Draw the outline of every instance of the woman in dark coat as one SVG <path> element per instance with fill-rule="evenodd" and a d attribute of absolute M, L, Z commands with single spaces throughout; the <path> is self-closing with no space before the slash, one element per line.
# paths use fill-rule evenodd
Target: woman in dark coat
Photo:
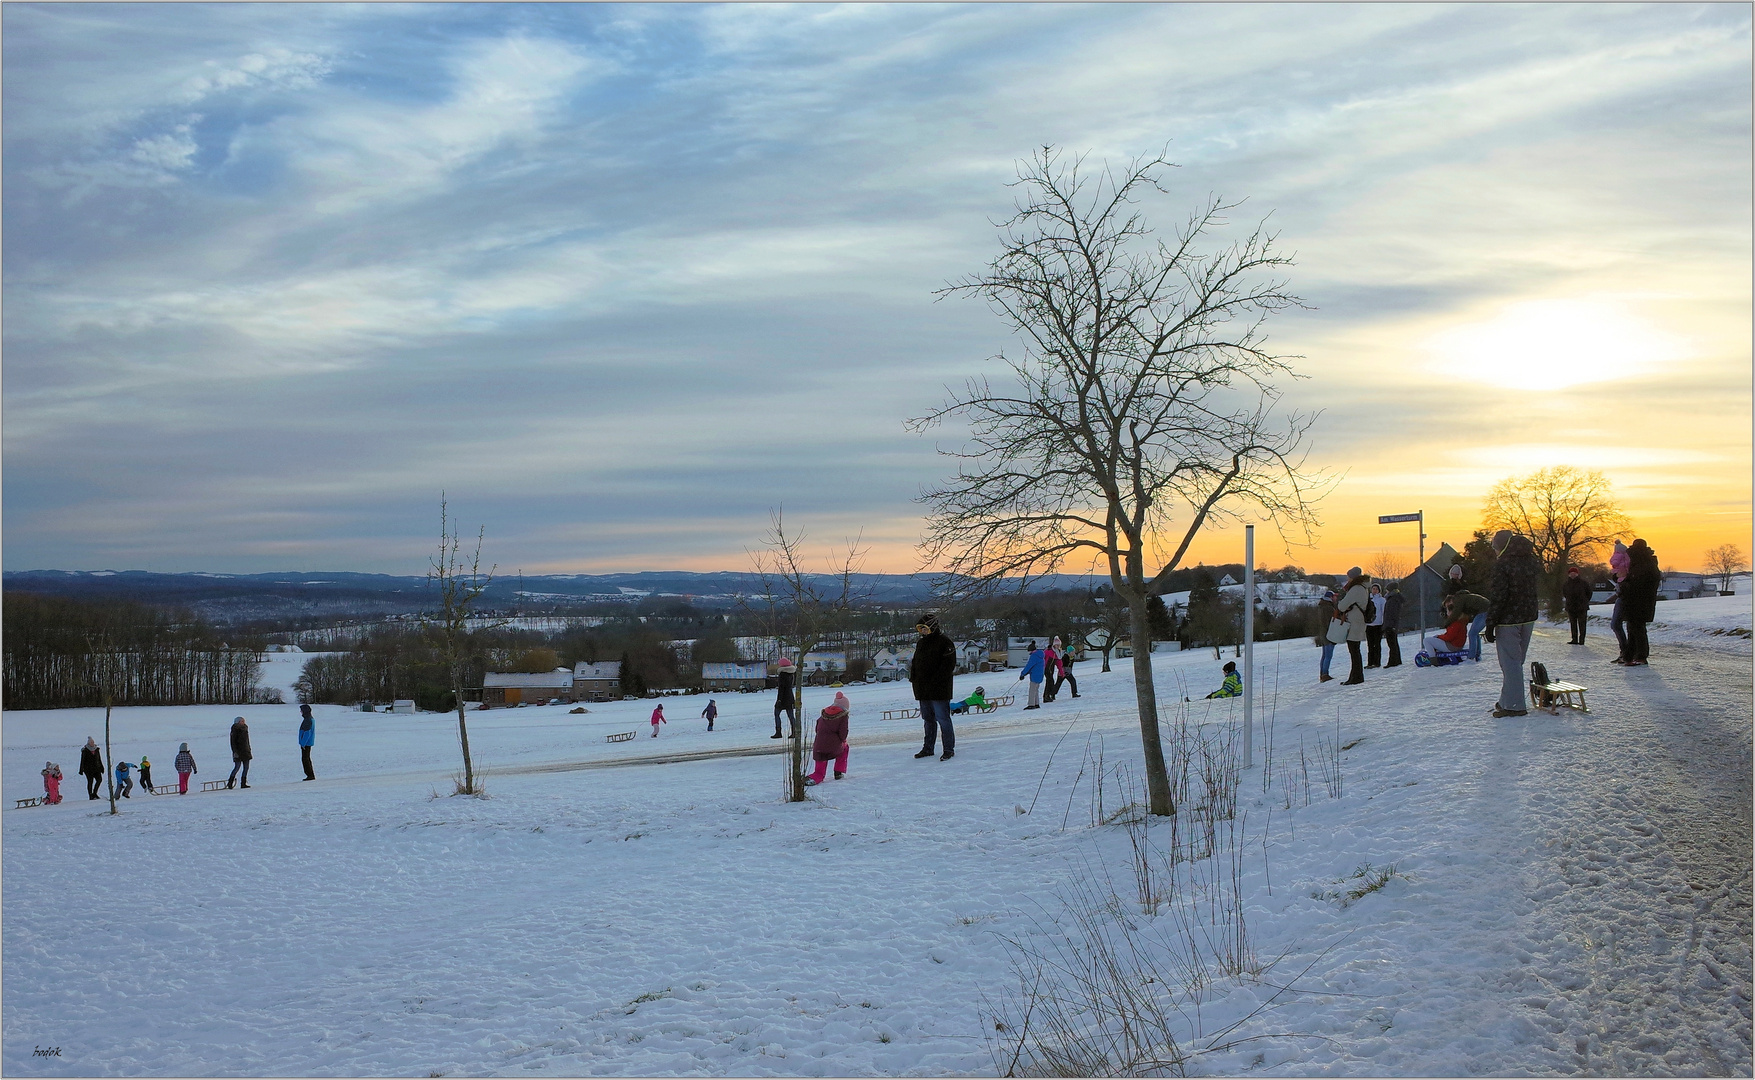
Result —
<path fill-rule="evenodd" d="M 248 728 L 245 719 L 239 715 L 230 729 L 230 743 L 233 755 L 234 765 L 226 785 L 228 790 L 232 788 L 241 768 L 242 772 L 242 781 L 239 786 L 246 789 L 250 786 L 247 781 L 248 771 L 252 755 Z"/>
<path fill-rule="evenodd" d="M 771 738 L 782 738 L 781 725 L 781 717 L 784 712 L 790 721 L 791 734 L 795 737 L 799 734 L 799 716 L 794 691 L 795 683 L 794 666 L 788 658 L 783 657 L 778 661 L 777 692 L 774 707 L 774 721 L 775 731 Z"/>
<path fill-rule="evenodd" d="M 81 750 L 79 774 L 87 778 L 89 800 L 96 800 L 100 799 L 99 790 L 104 774 L 104 769 L 101 751 L 93 738 L 88 736 L 88 741 Z"/>
<path fill-rule="evenodd" d="M 1627 649 L 1622 661 L 1627 666 L 1642 666 L 1648 663 L 1649 645 L 1646 625 L 1655 618 L 1655 606 L 1662 576 L 1656 554 L 1643 539 L 1637 539 L 1628 547 L 1629 566 L 1626 578 L 1621 587 L 1622 615 L 1626 625 Z"/>

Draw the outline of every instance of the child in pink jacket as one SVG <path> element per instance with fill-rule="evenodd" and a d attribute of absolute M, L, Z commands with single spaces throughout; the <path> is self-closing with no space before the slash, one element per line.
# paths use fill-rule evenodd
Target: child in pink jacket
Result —
<path fill-rule="evenodd" d="M 848 738 L 850 705 L 844 694 L 838 691 L 832 704 L 825 708 L 817 720 L 812 750 L 815 767 L 811 776 L 805 780 L 806 787 L 823 783 L 830 761 L 834 761 L 834 778 L 838 780 L 843 778 L 847 769 L 849 750 Z"/>
<path fill-rule="evenodd" d="M 658 737 L 658 731 L 660 723 L 667 723 L 663 713 L 663 707 L 660 702 L 655 708 L 651 715 L 652 737 Z"/>

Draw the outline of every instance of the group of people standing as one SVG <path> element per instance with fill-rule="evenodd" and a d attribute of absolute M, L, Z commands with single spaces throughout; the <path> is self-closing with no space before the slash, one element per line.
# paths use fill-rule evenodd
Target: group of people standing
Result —
<path fill-rule="evenodd" d="M 1330 670 L 1335 648 L 1343 642 L 1347 645 L 1350 662 L 1349 674 L 1343 685 L 1364 683 L 1364 669 L 1402 666 L 1399 639 L 1399 622 L 1404 600 L 1397 585 L 1387 592 L 1358 566 L 1348 570 L 1347 581 L 1339 591 L 1326 590 L 1319 603 L 1319 629 L 1315 642 L 1320 647 L 1319 682 L 1333 681 Z M 1384 647 L 1387 643 L 1387 663 L 1384 657 Z"/>
<path fill-rule="evenodd" d="M 243 716 L 235 718 L 228 732 L 228 741 L 234 763 L 225 788 L 249 788 L 248 774 L 253 755 L 248 724 Z M 143 754 L 139 763 L 120 761 L 114 764 L 114 778 L 117 796 L 130 799 L 137 773 L 140 787 L 148 793 L 156 793 L 149 759 Z M 78 773 L 87 780 L 88 800 L 98 800 L 105 773 L 102 750 L 93 736 L 82 748 Z M 305 780 L 315 780 L 311 754 L 314 746 L 315 728 L 311 706 L 301 703 L 301 721 L 297 737 Z M 199 771 L 188 742 L 182 742 L 173 760 L 178 777 L 178 794 L 187 794 L 190 776 Z M 46 762 L 42 771 L 46 803 L 60 803 L 61 769 L 55 762 Z"/>
<path fill-rule="evenodd" d="M 1540 606 L 1541 560 L 1529 538 L 1501 529 L 1489 543 L 1495 556 L 1483 595 L 1470 591 L 1464 584 L 1461 564 L 1451 566 L 1441 601 L 1441 631 L 1431 639 L 1432 656 L 1439 662 L 1480 661 L 1482 640 L 1494 644 L 1502 674 L 1501 692 L 1492 712 L 1495 717 L 1527 715 L 1525 664 Z M 1363 668 L 1378 666 L 1379 640 L 1388 640 L 1390 668 L 1401 664 L 1397 633 L 1403 598 L 1395 587 L 1387 595 L 1355 566 L 1339 592 L 1325 592 L 1320 608 L 1322 629 L 1316 641 L 1323 648 L 1318 681 L 1331 681 L 1330 662 L 1335 646 L 1345 640 L 1352 662 L 1347 684 L 1363 683 Z M 1647 624 L 1654 618 L 1661 573 L 1655 553 L 1642 538 L 1627 546 L 1616 540 L 1610 563 L 1616 586 L 1611 625 L 1620 647 L 1615 664 L 1638 666 L 1648 663 Z M 1584 644 L 1592 589 L 1576 566 L 1569 568 L 1560 593 L 1570 621 L 1570 644 Z M 1369 664 L 1362 663 L 1361 642 L 1369 642 Z"/>
<path fill-rule="evenodd" d="M 1046 647 L 1038 648 L 1035 640 L 1029 642 L 1027 659 L 1020 672 L 1019 681 L 1029 680 L 1029 697 L 1024 709 L 1037 709 L 1045 702 L 1053 702 L 1063 686 L 1070 685 L 1072 698 L 1079 698 L 1077 682 L 1071 671 L 1076 659 L 1063 645 L 1059 637 L 1052 637 Z"/>

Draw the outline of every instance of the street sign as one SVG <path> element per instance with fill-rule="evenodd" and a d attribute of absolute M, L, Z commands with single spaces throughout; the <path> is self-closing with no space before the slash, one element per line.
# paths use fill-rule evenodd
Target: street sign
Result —
<path fill-rule="evenodd" d="M 1380 524 L 1420 521 L 1422 517 L 1422 513 L 1414 513 L 1410 514 L 1404 514 L 1380 516 L 1378 520 Z"/>

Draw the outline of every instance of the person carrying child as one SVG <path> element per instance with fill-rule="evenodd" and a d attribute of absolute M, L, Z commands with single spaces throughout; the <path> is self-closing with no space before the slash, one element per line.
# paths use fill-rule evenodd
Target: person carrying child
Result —
<path fill-rule="evenodd" d="M 117 763 L 115 769 L 115 781 L 118 789 L 118 793 L 121 798 L 131 798 L 130 792 L 133 786 L 133 782 L 130 773 L 135 766 L 131 763 L 123 761 Z"/>
<path fill-rule="evenodd" d="M 659 731 L 659 724 L 668 722 L 664 716 L 662 703 L 658 703 L 651 715 L 650 721 L 652 729 L 652 737 L 658 737 Z"/>
<path fill-rule="evenodd" d="M 63 776 L 60 766 L 52 761 L 47 761 L 42 771 L 45 794 L 44 801 L 49 805 L 59 804 L 62 800 L 60 793 L 60 786 Z"/>
<path fill-rule="evenodd" d="M 178 774 L 179 794 L 187 794 L 190 775 L 198 771 L 193 757 L 187 742 L 182 742 L 173 764 Z"/>
<path fill-rule="evenodd" d="M 151 777 L 151 763 L 144 753 L 138 767 L 140 778 L 140 786 L 150 794 L 154 793 Z"/>
<path fill-rule="evenodd" d="M 838 691 L 832 703 L 823 710 L 817 720 L 812 750 L 815 765 L 812 775 L 805 780 L 805 786 L 814 786 L 823 782 L 830 761 L 834 761 L 834 780 L 842 779 L 847 771 L 849 748 L 848 742 L 850 705 L 844 694 Z"/>
<path fill-rule="evenodd" d="M 1224 677 L 1221 687 L 1205 696 L 1208 699 L 1237 697 L 1242 695 L 1242 681 L 1235 662 L 1228 662 L 1223 667 Z"/>

